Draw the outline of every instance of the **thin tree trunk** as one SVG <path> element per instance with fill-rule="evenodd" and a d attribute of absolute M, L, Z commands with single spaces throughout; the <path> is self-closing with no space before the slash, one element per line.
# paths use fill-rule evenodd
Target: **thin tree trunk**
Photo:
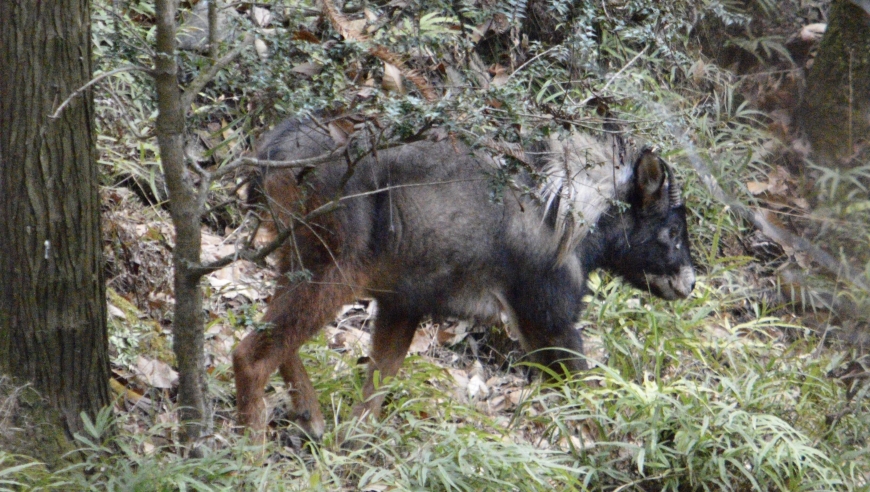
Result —
<path fill-rule="evenodd" d="M 214 63 L 218 60 L 219 44 L 219 39 L 218 30 L 219 26 L 218 19 L 218 0 L 208 0 L 208 33 L 209 55 Z"/>
<path fill-rule="evenodd" d="M 95 152 L 94 113 L 91 89 L 81 93 L 55 118 L 49 117 L 63 100 L 90 80 L 92 73 L 89 1 L 83 0 L 40 2 L 21 0 L 4 3 L 3 21 L 0 25 L 0 143 L 0 372 L 11 375 L 16 384 L 29 383 L 42 397 L 31 396 L 20 401 L 18 423 L 27 425 L 16 438 L 24 441 L 3 443 L 57 465 L 73 434 L 82 430 L 81 412 L 93 417 L 110 402 L 108 388 L 109 372 L 105 290 L 101 253 L 100 210 Z"/>
<path fill-rule="evenodd" d="M 184 110 L 177 81 L 176 44 L 176 0 L 157 0 L 157 55 L 155 61 L 155 73 L 159 113 L 157 119 L 157 134 L 161 158 L 170 198 L 170 210 L 176 234 L 176 244 L 173 252 L 175 305 L 173 323 L 173 341 L 179 372 L 179 396 L 180 416 L 185 425 L 187 442 L 195 442 L 203 433 L 207 413 L 205 399 L 204 324 L 202 314 L 202 295 L 199 281 L 201 276 L 191 270 L 200 265 L 201 242 L 200 221 L 201 212 L 192 178 L 185 166 L 183 147 L 184 143 Z"/>

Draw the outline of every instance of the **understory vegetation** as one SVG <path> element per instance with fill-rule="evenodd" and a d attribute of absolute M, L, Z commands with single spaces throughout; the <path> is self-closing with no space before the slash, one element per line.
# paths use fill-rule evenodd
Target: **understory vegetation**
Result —
<path fill-rule="evenodd" d="M 348 340 L 367 331 L 373 308 L 367 304 L 350 309 L 302 352 L 329 427 L 321 442 L 307 442 L 282 418 L 284 383 L 275 375 L 269 397 L 276 417 L 266 442 L 252 442 L 236 428 L 230 350 L 246 331 L 256 328 L 274 279 L 262 266 L 240 265 L 231 275 L 206 281 L 209 388 L 214 420 L 202 457 L 191 457 L 180 441 L 171 373 L 171 231 L 154 129 L 156 110 L 152 80 L 131 65 L 151 66 L 154 12 L 150 3 L 93 1 L 94 52 L 100 73 L 123 69 L 96 84 L 98 147 L 104 180 L 104 229 L 116 404 L 88 423 L 75 464 L 58 471 L 0 449 L 0 490 L 524 490 L 759 490 L 864 490 L 870 475 L 870 417 L 866 365 L 870 163 L 844 168 L 809 160 L 792 128 L 777 115 L 793 108 L 769 106 L 770 95 L 791 90 L 804 69 L 785 47 L 790 35 L 806 24 L 821 21 L 823 2 L 751 0 L 569 2 L 565 1 L 345 2 L 340 16 L 314 1 L 225 5 L 222 53 L 236 47 L 246 32 L 258 39 L 194 99 L 189 125 L 188 159 L 211 170 L 249 152 L 267 129 L 287 116 L 328 117 L 334 137 L 375 139 L 388 146 L 436 129 L 486 152 L 506 154 L 504 172 L 492 179 L 495 200 L 524 164 L 504 149 L 532 145 L 559 131 L 600 131 L 605 122 L 616 122 L 627 135 L 658 147 L 683 184 L 698 282 L 691 298 L 666 303 L 598 272 L 590 277 L 591 294 L 581 322 L 592 370 L 544 384 L 502 327 L 438 320 L 428 323 L 432 340 L 406 360 L 399 377 L 382 383 L 388 399 L 380 422 L 354 422 L 349 411 L 362 392 L 365 346 Z M 244 196 L 253 172 L 241 171 L 214 186 L 202 227 L 217 250 L 244 246 L 255 226 Z M 741 207 L 809 242 L 845 265 L 840 272 L 825 268 L 809 249 L 758 232 Z M 183 87 L 211 64 L 207 56 L 195 50 L 180 50 Z M 14 399 L 16 391 L 0 384 L 0 432 Z M 166 369 L 165 378 L 143 375 L 144 360 Z M 439 336 L 448 324 L 453 338 Z"/>

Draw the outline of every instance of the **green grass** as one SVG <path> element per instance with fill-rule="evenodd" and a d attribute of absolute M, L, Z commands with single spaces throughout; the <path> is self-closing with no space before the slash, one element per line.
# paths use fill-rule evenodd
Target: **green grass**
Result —
<path fill-rule="evenodd" d="M 349 419 L 350 406 L 358 400 L 363 370 L 348 356 L 329 349 L 323 336 L 305 347 L 304 359 L 318 390 L 329 426 L 321 443 L 306 443 L 300 453 L 269 440 L 264 447 L 252 445 L 219 420 L 204 458 L 186 458 L 174 424 L 154 424 L 146 432 L 126 433 L 131 415 L 106 411 L 78 438 L 84 462 L 49 474 L 38 465 L 1 453 L 0 488 L 33 490 L 251 490 L 796 490 L 856 490 L 862 488 L 870 466 L 864 452 L 870 430 L 867 403 L 862 396 L 847 402 L 845 385 L 826 374 L 842 362 L 842 353 L 832 348 L 816 351 L 818 341 L 811 333 L 770 316 L 735 324 L 724 313 L 745 300 L 711 287 L 710 278 L 702 278 L 698 294 L 687 300 L 664 304 L 605 278 L 592 277 L 596 292 L 590 299 L 587 334 L 606 348 L 604 363 L 571 380 L 553 384 L 531 383 L 531 393 L 512 412 L 490 415 L 451 397 L 452 381 L 442 367 L 419 355 L 407 359 L 400 377 L 384 384 L 390 395 L 381 421 L 360 423 Z M 231 395 L 232 389 L 220 369 L 210 384 L 215 395 Z M 852 406 L 836 423 L 829 418 Z M 342 448 L 339 436 L 356 445 Z M 122 430 L 112 435 L 110 423 Z"/>

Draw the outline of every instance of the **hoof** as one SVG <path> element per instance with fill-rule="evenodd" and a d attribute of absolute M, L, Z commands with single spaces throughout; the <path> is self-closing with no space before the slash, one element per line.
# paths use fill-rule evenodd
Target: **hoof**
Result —
<path fill-rule="evenodd" d="M 308 410 L 303 412 L 296 412 L 287 416 L 287 420 L 293 423 L 301 432 L 300 437 L 307 440 L 320 442 L 325 431 L 325 422 L 322 416 L 318 412 L 315 416 Z"/>

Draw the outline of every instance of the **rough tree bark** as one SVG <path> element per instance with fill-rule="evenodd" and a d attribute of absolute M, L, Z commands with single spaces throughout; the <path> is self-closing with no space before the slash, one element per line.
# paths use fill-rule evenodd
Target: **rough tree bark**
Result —
<path fill-rule="evenodd" d="M 173 252 L 175 306 L 173 320 L 173 343 L 179 371 L 179 396 L 180 416 L 184 424 L 186 442 L 195 442 L 203 433 L 207 415 L 205 396 L 206 392 L 204 352 L 204 323 L 202 311 L 201 275 L 193 270 L 200 265 L 201 241 L 200 220 L 202 211 L 196 187 L 185 165 L 184 152 L 184 121 L 185 112 L 177 80 L 176 45 L 176 24 L 177 0 L 156 0 L 157 22 L 155 77 L 159 113 L 157 119 L 157 135 L 161 158 L 170 198 L 170 211 L 176 235 L 176 243 Z"/>
<path fill-rule="evenodd" d="M 25 392 L 19 402 L 15 426 L 24 429 L 17 434 L 0 436 L 0 446 L 28 453 L 56 466 L 69 446 L 72 435 L 82 429 L 81 412 L 93 417 L 109 402 L 109 371 L 105 292 L 101 253 L 100 212 L 92 94 L 89 89 L 76 96 L 56 118 L 50 117 L 60 103 L 92 78 L 89 0 L 61 0 L 49 3 L 18 0 L 4 3 L 4 20 L 0 25 L 0 103 L 0 372 L 11 376 L 16 384 L 28 383 L 34 392 Z"/>
<path fill-rule="evenodd" d="M 827 29 L 821 42 L 817 56 L 807 78 L 807 86 L 800 106 L 796 114 L 798 122 L 807 135 L 817 159 L 833 163 L 852 155 L 858 143 L 870 144 L 870 13 L 851 0 L 835 0 L 831 7 Z"/>

